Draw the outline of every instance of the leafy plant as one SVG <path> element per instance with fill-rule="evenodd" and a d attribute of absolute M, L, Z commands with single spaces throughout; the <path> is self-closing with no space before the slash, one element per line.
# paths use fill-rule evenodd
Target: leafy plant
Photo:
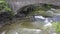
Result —
<path fill-rule="evenodd" d="M 4 12 L 10 13 L 11 16 L 10 17 L 14 16 L 14 14 L 11 8 L 9 7 L 8 3 L 4 0 L 0 0 L 0 14 L 2 14 Z"/>
<path fill-rule="evenodd" d="M 12 11 L 10 7 L 9 7 L 7 2 L 4 0 L 0 0 L 0 13 L 3 12 L 8 11 L 6 12 L 11 12 Z"/>
<path fill-rule="evenodd" d="M 59 34 L 60 34 L 60 22 L 54 22 L 52 23 L 54 28 L 55 28 L 55 31 Z"/>

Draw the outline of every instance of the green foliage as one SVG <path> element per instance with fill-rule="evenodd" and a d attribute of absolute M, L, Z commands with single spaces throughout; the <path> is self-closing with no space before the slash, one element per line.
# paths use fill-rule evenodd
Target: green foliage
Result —
<path fill-rule="evenodd" d="M 0 0 L 0 13 L 7 12 L 11 13 L 11 16 L 10 17 L 14 16 L 14 14 L 12 10 L 9 6 L 7 2 L 4 0 Z"/>
<path fill-rule="evenodd" d="M 52 23 L 54 28 L 55 28 L 55 31 L 59 34 L 60 32 L 60 22 L 54 22 Z"/>
<path fill-rule="evenodd" d="M 4 1 L 6 0 L 0 0 L 0 12 L 5 12 L 6 11 L 8 12 L 12 11 L 10 7 L 9 7 L 7 2 Z"/>

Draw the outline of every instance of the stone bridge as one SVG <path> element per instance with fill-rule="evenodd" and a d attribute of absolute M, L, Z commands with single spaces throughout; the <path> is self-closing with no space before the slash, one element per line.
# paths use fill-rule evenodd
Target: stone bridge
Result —
<path fill-rule="evenodd" d="M 60 6 L 60 0 L 6 0 L 9 4 L 10 6 L 13 10 L 15 12 L 20 8 L 26 5 L 38 3 L 43 3 L 56 5 Z"/>

